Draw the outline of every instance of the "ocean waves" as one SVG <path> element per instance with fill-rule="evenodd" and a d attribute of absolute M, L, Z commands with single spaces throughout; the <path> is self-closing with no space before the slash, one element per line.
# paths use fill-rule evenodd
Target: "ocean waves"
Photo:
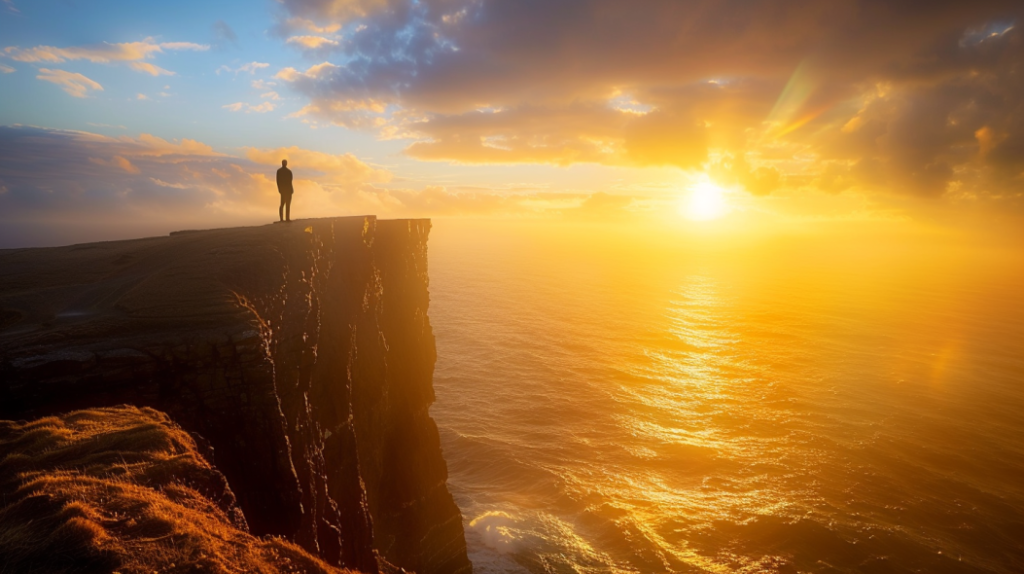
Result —
<path fill-rule="evenodd" d="M 586 248 L 553 249 L 549 243 L 505 240 L 490 245 L 445 235 L 439 224 L 431 243 L 432 317 L 438 343 L 436 417 L 450 471 L 449 485 L 464 515 L 472 560 L 480 572 L 1016 572 L 1024 568 L 1024 419 L 1024 367 L 1019 351 L 1024 345 L 1024 283 L 1019 272 L 986 268 L 969 275 L 917 268 L 903 260 L 871 260 L 805 269 L 776 265 L 755 253 L 708 257 L 689 251 L 654 260 L 620 260 Z"/>

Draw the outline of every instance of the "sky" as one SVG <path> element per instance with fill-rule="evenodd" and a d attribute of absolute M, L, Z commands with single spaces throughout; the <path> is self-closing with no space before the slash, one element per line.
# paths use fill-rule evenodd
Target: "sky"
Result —
<path fill-rule="evenodd" d="M 261 223 L 277 218 L 275 170 L 286 157 L 296 176 L 296 216 L 375 214 L 385 217 L 564 217 L 667 222 L 681 226 L 907 221 L 1019 231 L 1024 220 L 1024 35 L 1019 27 L 1024 8 L 1019 1 L 944 1 L 620 0 L 302 0 L 137 2 L 102 0 L 0 0 L 0 248 L 160 234 L 175 229 Z"/>

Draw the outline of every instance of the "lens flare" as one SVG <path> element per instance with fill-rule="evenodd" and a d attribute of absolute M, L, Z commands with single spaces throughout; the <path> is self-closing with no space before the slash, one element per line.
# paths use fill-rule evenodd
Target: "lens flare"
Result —
<path fill-rule="evenodd" d="M 694 221 L 705 221 L 719 218 L 727 212 L 728 208 L 725 196 L 725 190 L 710 181 L 706 180 L 697 183 L 691 188 L 691 192 L 680 207 L 681 214 Z"/>

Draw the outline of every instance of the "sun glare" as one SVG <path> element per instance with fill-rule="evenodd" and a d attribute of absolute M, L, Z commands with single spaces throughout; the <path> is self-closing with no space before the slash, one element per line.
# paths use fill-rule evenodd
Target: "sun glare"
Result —
<path fill-rule="evenodd" d="M 705 221 L 719 218 L 727 212 L 727 205 L 725 197 L 725 190 L 708 180 L 698 182 L 692 186 L 689 196 L 685 198 L 680 208 L 680 212 L 689 219 L 696 221 Z"/>

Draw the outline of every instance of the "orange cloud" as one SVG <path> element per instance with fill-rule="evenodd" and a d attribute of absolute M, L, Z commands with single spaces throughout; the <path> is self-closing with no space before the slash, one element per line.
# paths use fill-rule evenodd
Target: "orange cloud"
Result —
<path fill-rule="evenodd" d="M 53 70 L 45 68 L 40 68 L 40 74 L 35 77 L 41 80 L 55 84 L 62 88 L 65 92 L 74 97 L 83 98 L 87 96 L 89 90 L 98 91 L 103 91 L 103 87 L 98 83 L 79 73 L 68 72 L 63 70 Z"/>
<path fill-rule="evenodd" d="M 1024 17 L 1019 2 L 933 3 L 925 19 L 914 2 L 830 2 L 770 0 L 753 4 L 740 0 L 651 0 L 638 7 L 618 0 L 548 3 L 459 0 L 387 1 L 279 0 L 289 16 L 321 26 L 345 26 L 345 37 L 331 52 L 344 67 L 327 63 L 302 71 L 287 67 L 277 74 L 309 102 L 293 116 L 314 125 L 321 121 L 375 132 L 382 138 L 411 140 L 404 153 L 417 159 L 472 163 L 523 163 L 675 166 L 684 169 L 712 169 L 721 157 L 749 158 L 749 166 L 734 165 L 722 173 L 757 195 L 779 189 L 906 193 L 939 198 L 955 187 L 962 194 L 1010 194 L 1024 179 L 1024 116 L 1018 103 L 1024 98 L 1024 85 L 1017 80 L 1024 30 L 1013 22 Z"/>
<path fill-rule="evenodd" d="M 291 67 L 287 67 L 279 71 L 274 77 L 289 82 L 295 82 L 303 79 L 312 80 L 319 79 L 328 75 L 335 69 L 340 67 L 326 61 L 310 67 L 305 72 L 301 72 Z"/>
<path fill-rule="evenodd" d="M 392 0 L 324 0 L 304 1 L 288 0 L 283 2 L 292 13 L 296 14 L 297 18 L 289 19 L 288 24 L 295 26 L 303 26 L 312 31 L 333 31 L 342 24 L 354 19 L 382 12 L 399 3 Z M 313 20 L 325 20 L 330 23 L 320 28 Z"/>
<path fill-rule="evenodd" d="M 580 104 L 549 108 L 529 107 L 492 111 L 476 111 L 456 116 L 436 116 L 404 127 L 409 133 L 424 139 L 411 144 L 405 152 L 413 158 L 428 160 L 446 160 L 461 163 L 544 163 L 564 166 L 579 163 L 632 166 L 663 165 L 686 167 L 698 166 L 707 156 L 707 139 L 703 127 L 694 120 L 660 111 L 643 114 L 611 107 L 603 103 L 587 105 Z"/>
<path fill-rule="evenodd" d="M 385 183 L 391 180 L 392 174 L 386 170 L 372 167 L 349 153 L 337 155 L 303 149 L 296 146 L 285 148 L 267 149 L 245 148 L 246 157 L 255 163 L 268 166 L 280 166 L 282 159 L 288 159 L 290 167 L 299 179 L 315 179 L 326 185 L 354 188 L 373 183 Z M 321 175 L 314 177 L 303 175 L 304 170 L 306 174 L 311 171 Z"/>
<path fill-rule="evenodd" d="M 101 158 L 89 158 L 89 161 L 95 164 L 100 165 L 114 167 L 118 168 L 128 173 L 136 174 L 140 173 L 139 168 L 134 165 L 127 159 L 121 156 L 115 156 L 110 160 L 105 160 Z"/>
<path fill-rule="evenodd" d="M 233 112 L 243 111 L 246 113 L 264 113 L 275 110 L 276 105 L 270 101 L 265 101 L 255 106 L 244 102 L 238 102 L 221 106 L 223 108 Z"/>
<path fill-rule="evenodd" d="M 203 51 L 208 50 L 209 46 L 186 42 L 172 42 L 158 43 L 148 38 L 140 42 L 120 43 L 104 43 L 93 45 L 62 48 L 44 45 L 28 48 L 12 46 L 4 48 L 4 54 L 16 61 L 37 63 L 44 62 L 60 63 L 70 60 L 85 60 L 96 63 L 106 63 L 119 62 L 128 63 L 132 69 L 153 75 L 172 75 L 173 73 L 142 61 L 168 50 L 186 50 Z"/>
<path fill-rule="evenodd" d="M 339 45 L 337 41 L 326 37 L 307 35 L 295 36 L 288 38 L 286 42 L 300 47 L 306 50 L 315 50 L 326 47 L 335 47 Z"/>

